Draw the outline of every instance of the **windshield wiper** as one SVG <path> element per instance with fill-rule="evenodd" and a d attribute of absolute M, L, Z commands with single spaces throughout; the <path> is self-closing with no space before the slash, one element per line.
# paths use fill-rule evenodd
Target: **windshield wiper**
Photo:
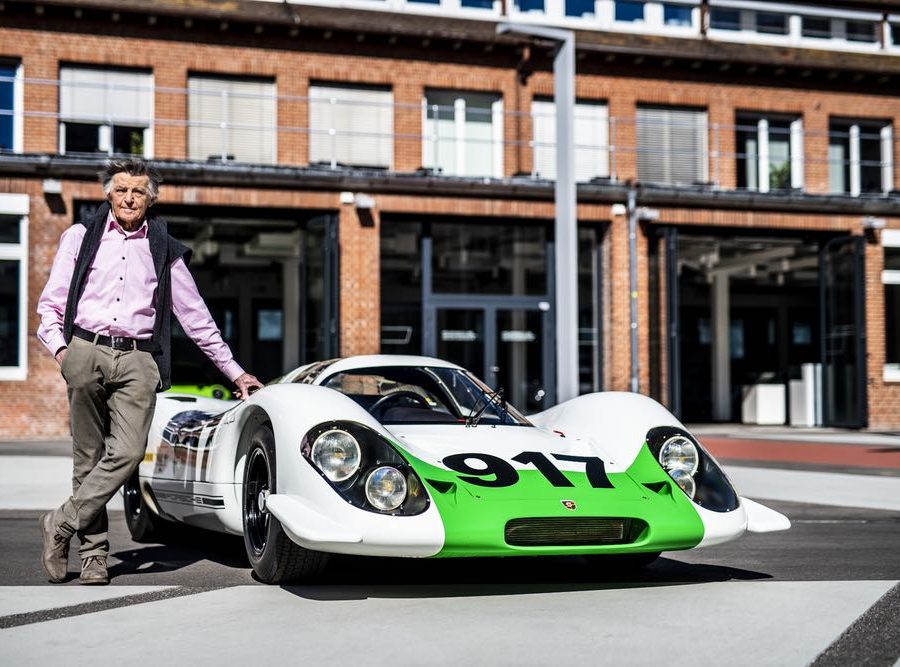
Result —
<path fill-rule="evenodd" d="M 499 408 L 506 413 L 505 402 L 502 397 L 504 392 L 503 388 L 500 388 L 488 395 L 483 405 L 466 419 L 466 426 L 476 427 L 487 407 L 496 402 Z"/>

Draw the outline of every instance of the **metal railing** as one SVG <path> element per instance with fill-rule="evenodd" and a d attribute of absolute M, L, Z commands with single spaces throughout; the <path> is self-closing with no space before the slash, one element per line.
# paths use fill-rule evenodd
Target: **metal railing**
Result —
<path fill-rule="evenodd" d="M 182 117 L 190 107 L 189 89 L 154 87 L 152 120 L 144 114 L 113 113 L 70 116 L 51 109 L 59 98 L 59 80 L 0 78 L 0 86 L 22 85 L 36 89 L 31 94 L 9 98 L 37 100 L 38 108 L 0 108 L 0 152 L 10 153 L 16 128 L 22 127 L 24 152 L 89 155 L 140 154 L 148 158 L 319 167 L 325 169 L 377 169 L 452 177 L 553 179 L 555 147 L 552 114 L 504 110 L 500 95 L 480 95 L 469 105 L 462 92 L 454 104 L 438 104 L 427 97 L 417 104 L 284 95 L 216 94 L 217 106 L 208 118 Z M 806 190 L 803 174 L 816 173 L 816 182 L 830 184 L 825 192 L 880 195 L 897 191 L 892 155 L 899 153 L 898 138 L 889 124 L 835 117 L 828 132 L 790 129 L 782 116 L 767 125 L 739 119 L 737 124 L 708 123 L 702 110 L 692 120 L 642 117 L 640 105 L 634 117 L 607 117 L 603 104 L 575 111 L 576 178 L 580 181 L 617 182 L 628 178 L 679 186 L 766 191 Z M 272 107 L 269 113 L 250 115 L 241 107 L 265 108 Z M 49 125 L 59 140 L 52 146 L 45 143 Z M 84 95 L 97 94 L 96 85 L 84 87 Z M 135 91 L 121 86 L 106 93 Z"/>

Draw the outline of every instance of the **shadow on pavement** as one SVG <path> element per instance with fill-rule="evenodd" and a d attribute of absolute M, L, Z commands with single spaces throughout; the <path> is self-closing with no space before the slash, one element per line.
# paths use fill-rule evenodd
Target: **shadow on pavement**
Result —
<path fill-rule="evenodd" d="M 125 575 L 158 573 L 175 571 L 201 561 L 209 561 L 229 568 L 248 569 L 250 566 L 245 553 L 242 538 L 183 526 L 176 525 L 171 527 L 164 543 L 156 543 L 136 546 L 110 554 L 121 562 L 110 564 L 109 573 L 111 578 Z"/>
<path fill-rule="evenodd" d="M 379 598 L 475 597 L 600 590 L 628 589 L 729 581 L 771 579 L 769 574 L 725 566 L 687 563 L 663 557 L 643 569 L 631 570 L 602 569 L 595 561 L 574 556 L 563 557 L 421 560 L 350 557 L 333 557 L 324 573 L 311 585 L 284 585 L 283 589 L 299 597 L 321 601 L 337 601 Z"/>

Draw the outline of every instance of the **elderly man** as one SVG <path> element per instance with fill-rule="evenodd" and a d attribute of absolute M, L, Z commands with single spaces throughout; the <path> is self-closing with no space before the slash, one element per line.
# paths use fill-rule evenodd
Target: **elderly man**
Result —
<path fill-rule="evenodd" d="M 106 200 L 93 217 L 67 229 L 62 235 L 48 281 L 38 303 L 38 337 L 55 358 L 67 383 L 73 446 L 73 495 L 59 508 L 40 517 L 43 540 L 42 564 L 51 582 L 58 583 L 66 578 L 69 541 L 76 533 L 81 540 L 81 584 L 108 584 L 107 559 L 108 550 L 106 504 L 142 461 L 157 393 L 170 387 L 170 313 L 174 312 L 185 331 L 238 389 L 238 396 L 244 399 L 259 381 L 238 366 L 199 294 L 187 265 L 191 251 L 168 234 L 165 221 L 148 211 L 157 199 L 159 178 L 142 160 L 134 159 L 110 161 L 101 175 Z"/>

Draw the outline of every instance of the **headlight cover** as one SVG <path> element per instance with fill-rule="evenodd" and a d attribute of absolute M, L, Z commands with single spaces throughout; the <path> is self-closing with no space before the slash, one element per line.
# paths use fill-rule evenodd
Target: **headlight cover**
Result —
<path fill-rule="evenodd" d="M 383 511 L 392 511 L 401 505 L 407 494 L 407 485 L 405 477 L 398 469 L 391 466 L 381 466 L 370 472 L 366 479 L 365 488 L 366 497 L 373 506 Z"/>
<path fill-rule="evenodd" d="M 715 512 L 731 512 L 739 506 L 739 498 L 725 475 L 712 456 L 687 432 L 675 427 L 658 427 L 650 430 L 647 435 L 647 444 L 651 452 L 660 465 L 689 498 L 698 505 Z"/>
<path fill-rule="evenodd" d="M 321 472 L 332 482 L 341 482 L 348 479 L 359 471 L 361 456 L 360 448 L 356 438 L 343 429 L 330 429 L 317 436 L 312 445 L 311 452 L 311 459 Z"/>
<path fill-rule="evenodd" d="M 426 510 L 430 501 L 423 485 L 411 467 L 394 446 L 379 433 L 359 423 L 346 421 L 332 421 L 314 426 L 301 440 L 301 452 L 317 472 L 348 502 L 358 508 L 378 513 L 399 516 L 420 514 Z"/>

